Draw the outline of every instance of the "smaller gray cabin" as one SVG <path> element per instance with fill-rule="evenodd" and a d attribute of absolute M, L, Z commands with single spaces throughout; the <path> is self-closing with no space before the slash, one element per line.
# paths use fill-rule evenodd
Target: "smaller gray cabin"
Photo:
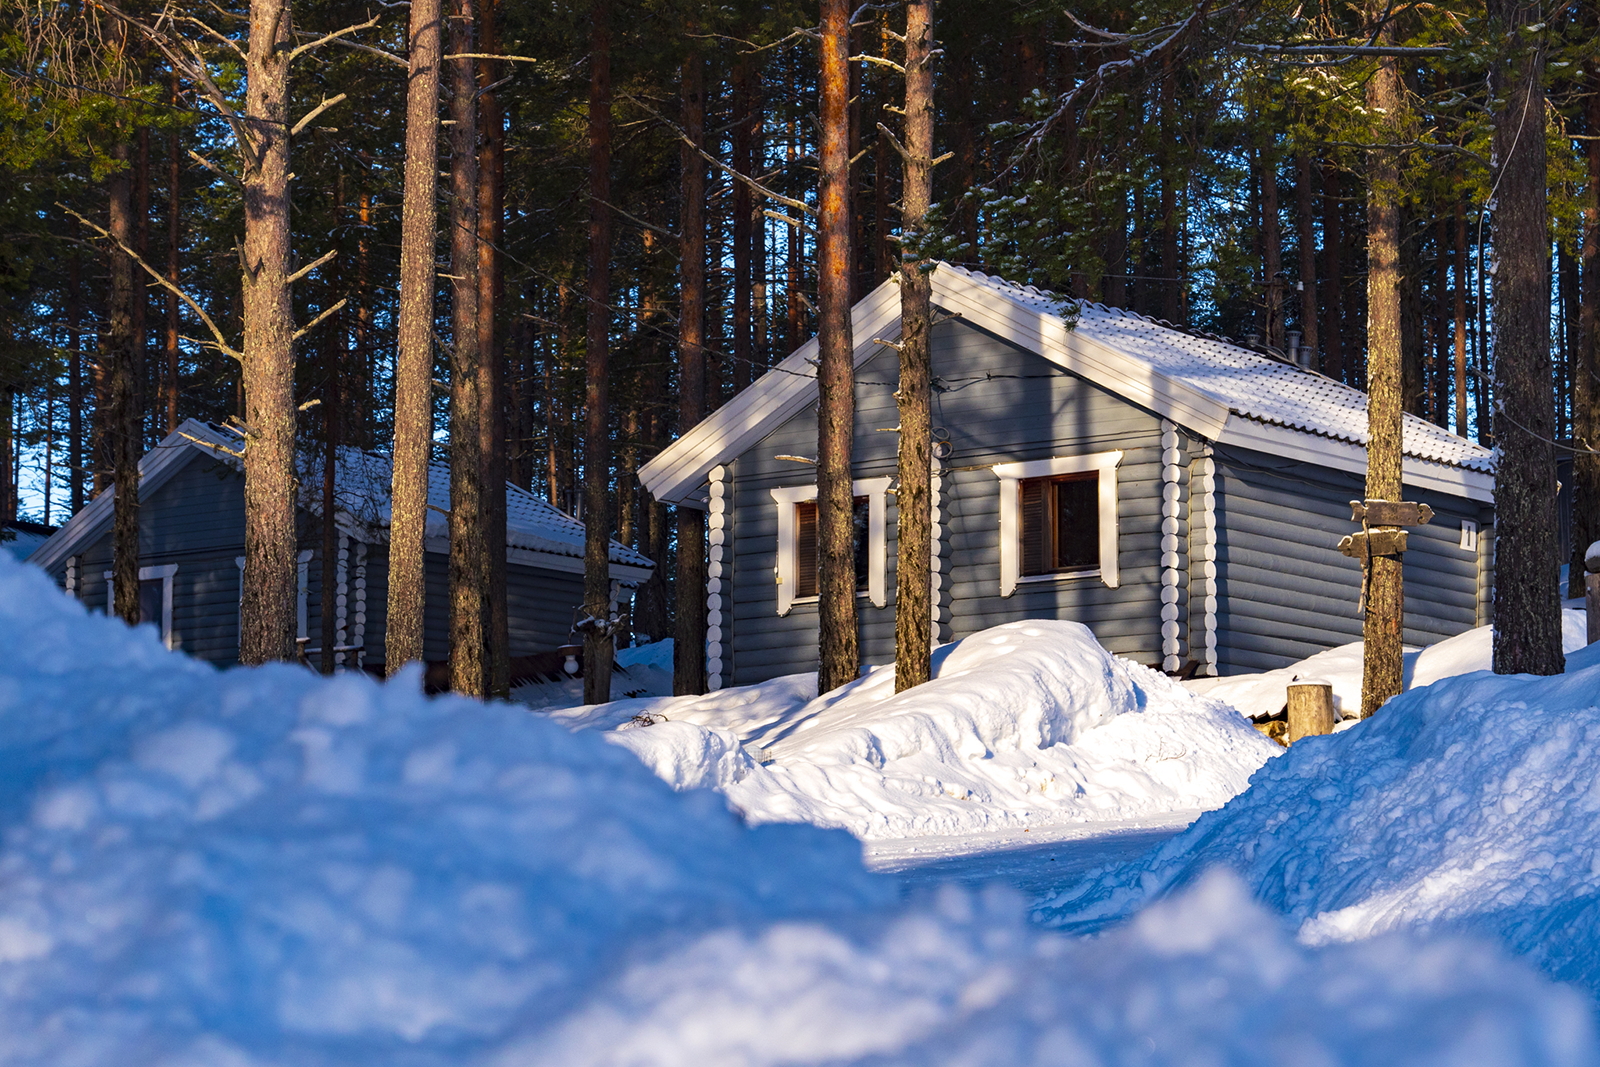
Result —
<path fill-rule="evenodd" d="M 237 663 L 244 542 L 244 481 L 235 432 L 190 419 L 143 457 L 140 466 L 140 571 L 145 620 L 158 625 L 167 646 L 222 666 Z M 298 636 L 306 655 L 314 660 L 330 630 L 341 667 L 377 669 L 383 665 L 387 596 L 387 538 L 390 465 L 387 457 L 342 447 L 336 474 L 338 554 L 330 569 L 322 558 L 321 477 L 305 472 L 298 516 L 299 563 Z M 567 642 L 574 614 L 582 603 L 584 526 L 577 519 L 508 483 L 507 565 L 508 613 L 512 656 L 547 651 Z M 29 557 L 70 594 L 98 612 L 108 604 L 114 486 L 96 497 Z M 429 473 L 424 654 L 431 661 L 447 659 L 448 523 L 438 509 L 449 509 L 449 467 L 434 463 Z M 614 540 L 610 551 L 613 597 L 624 599 L 651 573 L 652 561 Z M 326 577 L 338 582 L 338 615 L 326 629 L 321 614 L 321 589 Z"/>
<path fill-rule="evenodd" d="M 1268 355 L 1121 310 L 1085 303 L 1070 326 L 1055 295 L 940 263 L 932 275 L 936 320 L 932 335 L 935 427 L 933 629 L 946 642 L 1010 620 L 1048 618 L 1084 622 L 1108 649 L 1159 669 L 1227 675 L 1275 668 L 1361 637 L 1359 564 L 1335 550 L 1340 537 L 1353 531 L 1349 501 L 1365 497 L 1366 394 Z M 708 672 L 714 688 L 814 670 L 818 651 L 813 538 L 817 428 L 814 339 L 642 467 L 639 478 L 658 500 L 707 510 L 709 523 Z M 1403 429 L 1405 495 L 1434 509 L 1433 522 L 1412 530 L 1404 562 L 1406 643 L 1423 646 L 1488 622 L 1493 556 L 1493 465 L 1489 450 L 1408 414 Z M 864 664 L 891 663 L 894 655 L 895 517 L 897 351 L 879 343 L 899 336 L 899 291 L 891 279 L 852 309 L 857 384 L 854 446 L 860 639 Z"/>

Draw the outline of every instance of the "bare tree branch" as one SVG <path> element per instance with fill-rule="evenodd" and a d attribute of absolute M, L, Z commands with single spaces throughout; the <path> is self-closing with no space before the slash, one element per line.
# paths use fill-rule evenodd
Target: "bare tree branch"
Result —
<path fill-rule="evenodd" d="M 317 268 L 335 258 L 339 252 L 334 248 L 316 260 L 291 274 L 285 283 L 290 285 L 303 278 Z"/>
<path fill-rule="evenodd" d="M 324 98 L 321 103 L 309 112 L 290 129 L 291 136 L 296 135 L 318 116 L 328 109 L 344 101 L 348 97 L 343 92 L 332 98 Z"/>
<path fill-rule="evenodd" d="M 297 341 L 304 336 L 329 317 L 346 306 L 347 299 L 342 298 L 333 305 L 325 309 L 305 326 L 295 331 L 292 339 Z"/>
<path fill-rule="evenodd" d="M 777 193 L 751 177 L 740 173 L 694 143 L 681 128 L 638 98 L 624 93 L 625 98 L 636 104 L 675 132 L 680 139 L 710 164 L 769 199 L 810 215 L 816 215 L 815 209 L 803 202 Z"/>
<path fill-rule="evenodd" d="M 227 181 L 242 185 L 241 180 L 233 174 L 229 173 L 213 162 L 201 156 L 192 149 L 188 151 L 188 155 L 203 167 Z"/>
<path fill-rule="evenodd" d="M 379 23 L 380 16 L 375 15 L 365 22 L 357 24 L 352 24 L 322 36 L 305 44 L 298 46 L 292 50 L 286 60 L 291 63 L 302 54 L 319 48 L 327 44 L 338 40 L 350 34 L 375 27 Z"/>
<path fill-rule="evenodd" d="M 108 231 L 62 203 L 57 202 L 57 206 L 85 226 L 112 242 L 142 268 L 163 287 L 174 294 L 194 311 L 211 332 L 214 338 L 213 347 L 227 355 L 242 362 L 243 354 L 228 344 L 224 335 L 205 311 L 195 300 L 153 268 L 133 250 Z"/>

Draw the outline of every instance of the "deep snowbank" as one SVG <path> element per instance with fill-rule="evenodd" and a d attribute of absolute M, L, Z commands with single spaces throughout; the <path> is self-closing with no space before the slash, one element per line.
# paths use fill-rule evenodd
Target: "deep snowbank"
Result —
<path fill-rule="evenodd" d="M 1315 943 L 1356 940 L 1405 926 L 1464 931 L 1496 939 L 1552 975 L 1600 994 L 1600 669 L 1600 645 L 1568 656 L 1568 674 L 1552 678 L 1467 674 L 1403 694 L 1358 727 L 1327 738 L 1305 739 L 1257 773 L 1249 790 L 1134 865 L 1096 877 L 1044 901 L 1038 913 L 1050 923 L 1077 928 L 1125 915 L 1220 864 L 1236 869 L 1257 899 L 1290 917 L 1303 939 Z"/>
<path fill-rule="evenodd" d="M 608 738 L 629 749 L 675 788 L 716 787 L 753 823 L 804 822 L 847 829 L 863 838 L 965 833 L 996 828 L 1134 819 L 1217 807 L 1244 788 L 1252 771 L 1281 750 L 1217 701 L 1197 697 L 1159 673 L 1110 655 L 1080 623 L 1037 620 L 1000 625 L 938 650 L 935 679 L 905 694 L 893 693 L 893 667 L 876 669 L 847 687 L 815 700 L 813 678 L 796 676 L 699 698 L 631 702 L 558 714 L 569 725 L 615 726 L 633 714 L 667 720 L 643 727 L 625 721 Z M 772 761 L 758 766 L 751 753 Z"/>
<path fill-rule="evenodd" d="M 1260 673 L 1197 679 L 1183 683 L 1191 691 L 1232 705 L 1249 716 L 1279 712 L 1287 702 L 1287 686 L 1294 681 L 1320 681 L 1332 684 L 1336 707 L 1352 718 L 1360 712 L 1364 644 L 1358 641 L 1324 651 L 1284 668 Z M 1419 688 L 1448 677 L 1492 669 L 1492 627 L 1484 625 L 1423 648 L 1404 653 L 1403 683 L 1406 690 Z M 1563 650 L 1570 653 L 1586 646 L 1586 620 L 1584 610 L 1568 608 L 1562 614 Z"/>
<path fill-rule="evenodd" d="M 675 794 L 626 753 L 509 707 L 423 697 L 415 676 L 384 687 L 352 674 L 328 681 L 293 666 L 222 673 L 162 649 L 152 630 L 84 614 L 35 570 L 0 561 L 0 874 L 0 1063 L 230 1062 L 230 1047 L 280 1063 L 446 1061 L 552 1021 L 636 938 L 893 900 L 893 887 L 862 872 L 857 844 L 846 835 L 797 826 L 746 830 L 713 794 Z"/>
<path fill-rule="evenodd" d="M 1600 1052 L 1587 1004 L 1482 944 L 1388 936 L 1352 945 L 1300 946 L 1227 875 L 1210 878 L 1101 940 L 1079 941 L 1027 925 L 1020 899 L 947 888 L 932 898 L 898 905 L 895 884 L 863 873 L 852 838 L 810 827 L 744 828 L 713 792 L 674 793 L 628 753 L 515 708 L 420 697 L 415 676 L 384 687 L 354 676 L 326 681 L 295 667 L 219 673 L 161 649 L 153 631 L 85 615 L 36 573 L 0 560 L 0 945 L 0 1064 L 87 1067 L 384 1067 L 552 1064 L 1150 1064 L 1327 1062 L 1597 1066 Z"/>
<path fill-rule="evenodd" d="M 900 916 L 881 928 L 854 931 L 785 921 L 757 931 L 722 931 L 668 956 L 631 967 L 553 1034 L 518 1049 L 502 1061 L 568 1067 L 755 1067 L 801 1063 L 967 1067 L 1017 1065 L 1204 1065 L 1419 1064 L 1481 1067 L 1594 1061 L 1591 1010 L 1576 993 L 1512 971 L 1491 948 L 1460 941 L 1423 942 L 1397 934 L 1351 945 L 1305 948 L 1249 898 L 1233 876 L 1218 871 L 1183 896 L 1158 905 L 1102 939 L 1053 938 L 1025 925 L 1019 901 L 1002 892 L 973 895 L 947 888 L 932 907 Z"/>

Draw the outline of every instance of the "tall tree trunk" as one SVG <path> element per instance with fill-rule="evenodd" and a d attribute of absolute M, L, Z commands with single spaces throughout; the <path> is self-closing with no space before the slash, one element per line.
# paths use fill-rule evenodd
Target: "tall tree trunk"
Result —
<path fill-rule="evenodd" d="M 175 432 L 179 423 L 178 404 L 180 356 L 180 325 L 178 299 L 172 291 L 165 293 L 165 362 L 163 380 L 166 434 Z M 168 171 L 167 176 L 168 207 L 167 278 L 175 287 L 178 283 L 181 228 L 180 210 L 181 196 L 180 132 L 175 128 L 169 134 L 167 156 Z M 179 97 L 177 75 L 175 71 L 172 76 L 171 101 L 176 107 Z"/>
<path fill-rule="evenodd" d="M 412 0 L 409 15 L 409 59 L 396 362 L 392 492 L 385 655 L 386 672 L 392 676 L 408 663 L 422 660 L 424 652 L 425 544 L 428 474 L 432 434 L 432 338 L 436 277 L 439 102 L 442 48 L 443 0 Z"/>
<path fill-rule="evenodd" d="M 66 315 L 70 349 L 69 358 L 69 487 L 71 511 L 75 515 L 84 504 L 83 391 L 83 351 L 80 318 L 82 305 L 81 286 L 81 265 L 78 242 L 81 227 L 76 217 L 69 220 L 69 236 L 72 242 L 67 252 Z"/>
<path fill-rule="evenodd" d="M 295 36 L 289 0 L 251 0 L 246 105 L 259 165 L 246 171 L 243 301 L 243 380 L 249 441 L 245 451 L 245 562 L 241 608 L 240 662 L 249 665 L 297 658 L 297 563 L 294 370 L 295 341 L 291 281 L 289 54 Z"/>
<path fill-rule="evenodd" d="M 358 231 L 356 257 L 355 313 L 350 365 L 347 369 L 349 386 L 346 390 L 342 423 L 344 439 L 354 447 L 370 448 L 374 442 L 369 395 L 373 382 L 371 348 L 373 309 L 369 283 L 370 275 L 370 236 L 372 229 L 372 196 L 364 191 L 358 198 Z"/>
<path fill-rule="evenodd" d="M 1282 244 L 1277 183 L 1277 163 L 1270 140 L 1260 149 L 1258 171 L 1262 216 L 1262 245 L 1266 311 L 1267 320 L 1265 338 L 1267 345 L 1282 350 L 1284 342 L 1284 290 L 1280 276 L 1282 272 Z"/>
<path fill-rule="evenodd" d="M 507 445 L 505 389 L 505 354 L 497 333 L 497 320 L 504 295 L 503 265 L 499 253 L 503 238 L 504 117 L 492 86 L 500 79 L 500 64 L 492 59 L 478 61 L 479 106 L 482 131 L 478 178 L 478 348 L 483 367 L 479 425 L 482 466 L 482 519 L 486 549 L 485 578 L 487 655 L 486 663 L 488 694 L 501 698 L 509 698 L 509 627 L 507 593 Z M 478 0 L 479 37 L 478 50 L 481 54 L 498 54 L 498 0 Z"/>
<path fill-rule="evenodd" d="M 323 675 L 333 675 L 336 664 L 336 646 L 342 643 L 338 638 L 337 616 L 338 576 L 337 476 L 340 440 L 340 420 L 344 390 L 342 386 L 344 355 L 347 342 L 345 336 L 345 315 L 338 314 L 339 329 L 325 340 L 322 409 L 324 438 L 322 486 L 319 669 Z M 344 174 L 340 170 L 335 182 L 335 233 L 342 230 L 345 203 Z M 336 300 L 337 285 L 329 285 L 329 303 Z"/>
<path fill-rule="evenodd" d="M 1494 332 L 1497 414 L 1494 430 L 1499 459 L 1496 474 L 1496 564 L 1493 659 L 1495 673 L 1559 674 L 1564 670 L 1557 575 L 1552 376 L 1549 339 L 1550 285 L 1546 139 L 1542 136 L 1546 102 L 1542 83 L 1544 34 L 1530 29 L 1543 23 L 1541 0 L 1489 0 L 1487 11 L 1495 31 L 1491 39 L 1513 44 L 1491 69 L 1491 87 L 1502 104 L 1494 116 L 1494 158 L 1501 163 L 1495 178 L 1493 240 L 1496 260 Z"/>
<path fill-rule="evenodd" d="M 818 366 L 817 557 L 819 600 L 819 693 L 825 693 L 858 678 L 859 666 L 853 526 L 852 455 L 855 406 L 851 303 L 851 212 L 849 92 L 849 5 L 842 0 L 822 0 L 819 85 L 820 91 L 819 211 L 818 218 Z"/>
<path fill-rule="evenodd" d="M 704 144 L 704 62 L 697 51 L 684 60 L 680 87 L 683 127 L 690 142 L 680 149 L 681 181 L 679 387 L 678 435 L 684 435 L 703 418 L 705 409 L 705 359 L 703 350 L 705 305 L 705 170 L 697 149 Z M 674 663 L 674 695 L 699 694 L 706 690 L 706 588 L 707 574 L 705 520 L 702 512 L 686 505 L 677 506 L 677 555 Z"/>
<path fill-rule="evenodd" d="M 1160 209 L 1162 294 L 1161 317 L 1174 324 L 1182 323 L 1183 283 L 1179 261 L 1179 221 L 1177 209 L 1177 186 L 1182 181 L 1172 149 L 1172 99 L 1176 91 L 1176 83 L 1170 58 L 1162 61 L 1163 72 L 1159 84 L 1162 137 L 1159 150 L 1161 176 Z"/>
<path fill-rule="evenodd" d="M 1341 203 L 1341 176 L 1332 162 L 1325 164 L 1323 174 L 1323 233 L 1324 271 L 1323 300 L 1324 326 L 1321 337 L 1324 373 L 1336 380 L 1349 381 L 1344 364 L 1342 340 L 1343 294 Z"/>
<path fill-rule="evenodd" d="M 1302 333 L 1301 344 L 1315 352 L 1319 343 L 1313 175 L 1312 159 L 1309 153 L 1301 152 L 1296 155 L 1296 220 L 1301 308 L 1299 310 L 1299 323 Z"/>
<path fill-rule="evenodd" d="M 963 239 L 961 261 L 971 266 L 981 262 L 978 246 L 978 213 L 976 200 L 961 195 L 977 189 L 978 147 L 975 131 L 975 65 L 969 38 L 963 33 L 956 33 L 950 43 L 951 55 L 951 141 L 954 167 L 952 191 L 961 198 L 956 202 L 954 231 Z"/>
<path fill-rule="evenodd" d="M 147 356 L 148 338 L 147 319 L 149 296 L 143 271 L 135 271 L 133 308 L 134 368 L 133 416 L 137 424 L 135 451 L 141 455 L 145 446 L 145 421 L 149 406 L 147 402 Z M 143 126 L 137 133 L 138 150 L 134 184 L 134 205 L 135 219 L 133 248 L 146 263 L 150 262 L 149 244 L 150 188 L 150 130 Z"/>
<path fill-rule="evenodd" d="M 906 9 L 905 89 L 901 282 L 902 323 L 899 378 L 898 535 L 896 610 L 896 692 L 904 691 L 931 678 L 931 630 L 934 623 L 931 599 L 931 276 L 930 265 L 915 248 L 932 201 L 932 163 L 935 108 L 933 96 L 934 0 L 910 0 Z"/>
<path fill-rule="evenodd" d="M 732 326 L 733 383 L 735 396 L 753 381 L 753 351 L 752 320 L 754 219 L 751 190 L 745 182 L 734 180 L 733 185 L 732 223 L 734 284 Z M 750 88 L 754 65 L 748 55 L 739 58 L 733 69 L 733 168 L 741 174 L 752 175 L 756 172 L 752 127 L 755 121 Z"/>
<path fill-rule="evenodd" d="M 451 691 L 481 698 L 489 692 L 486 665 L 487 552 L 483 506 L 483 468 L 480 428 L 483 382 L 483 356 L 479 349 L 476 65 L 472 59 L 447 60 L 450 77 L 450 221 L 452 334 L 450 400 L 450 589 L 449 642 Z M 452 55 L 474 53 L 475 0 L 453 0 L 448 42 Z"/>
<path fill-rule="evenodd" d="M 1435 236 L 1435 285 L 1436 303 L 1433 321 L 1435 325 L 1434 372 L 1432 376 L 1433 401 L 1432 422 L 1448 429 L 1452 391 L 1451 356 L 1452 320 L 1449 298 L 1450 226 L 1448 217 L 1442 212 L 1436 217 Z"/>
<path fill-rule="evenodd" d="M 1466 438 L 1469 433 L 1467 399 L 1467 242 L 1466 200 L 1462 197 L 1455 204 L 1454 253 L 1455 288 L 1454 297 L 1454 371 L 1456 435 Z"/>
<path fill-rule="evenodd" d="M 593 0 L 591 11 L 589 126 L 590 204 L 585 403 L 585 613 L 599 624 L 584 634 L 585 704 L 609 702 L 615 643 L 610 626 L 610 466 L 608 357 L 609 353 L 611 226 L 610 198 L 611 132 L 610 0 Z"/>
<path fill-rule="evenodd" d="M 1395 150 L 1379 148 L 1369 152 L 1368 209 L 1368 440 L 1366 498 L 1397 502 L 1401 499 L 1402 457 L 1400 218 L 1400 162 Z M 1369 716 L 1402 688 L 1404 606 L 1401 559 L 1397 556 L 1372 556 L 1369 566 L 1364 633 L 1362 717 Z M 1399 141 L 1401 110 L 1404 106 L 1397 60 L 1388 57 L 1378 60 L 1378 68 L 1367 88 L 1367 107 L 1383 117 L 1381 141 Z M 1393 32 L 1386 28 L 1381 37 L 1392 44 Z"/>
<path fill-rule="evenodd" d="M 121 168 L 108 179 L 108 229 L 117 243 L 109 250 L 109 286 L 102 373 L 107 385 L 108 404 L 103 423 L 115 491 L 112 552 L 112 613 L 132 625 L 140 621 L 139 584 L 139 494 L 138 461 L 140 456 L 135 385 L 135 316 L 136 293 L 133 259 L 123 249 L 135 246 L 133 176 L 127 165 L 131 155 L 128 143 L 119 139 L 111 153 Z"/>
<path fill-rule="evenodd" d="M 1584 106 L 1584 131 L 1591 139 L 1586 142 L 1587 180 L 1583 208 L 1581 248 L 1579 254 L 1581 288 L 1577 351 L 1574 363 L 1574 434 L 1577 447 L 1574 458 L 1574 495 L 1569 596 L 1583 595 L 1582 576 L 1587 545 L 1600 538 L 1600 447 L 1600 392 L 1596 377 L 1600 370 L 1600 330 L 1596 330 L 1600 304 L 1600 63 L 1590 61 L 1586 74 L 1588 94 Z"/>

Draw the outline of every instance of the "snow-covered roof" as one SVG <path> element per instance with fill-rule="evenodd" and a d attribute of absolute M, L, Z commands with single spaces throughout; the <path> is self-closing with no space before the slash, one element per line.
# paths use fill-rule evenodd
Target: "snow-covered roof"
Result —
<path fill-rule="evenodd" d="M 1075 329 L 1215 398 L 1237 415 L 1366 446 L 1368 438 L 1366 393 L 1334 379 L 1290 365 L 1238 345 L 1225 338 L 1175 328 L 1163 321 L 1094 303 L 1082 303 Z M 1410 413 L 1403 415 L 1404 452 L 1417 458 L 1492 473 L 1492 451 Z M 940 270 L 961 275 L 975 285 L 1044 314 L 1058 314 L 1062 298 L 1056 294 L 941 263 Z"/>
<path fill-rule="evenodd" d="M 372 540 L 389 526 L 392 465 L 389 457 L 344 446 L 339 451 L 335 493 L 343 528 L 358 539 Z M 507 486 L 507 547 L 540 554 L 536 563 L 583 560 L 585 532 L 583 522 L 509 482 Z M 141 496 L 147 497 L 185 465 L 196 449 L 242 470 L 240 435 L 229 428 L 189 419 L 141 459 Z M 113 520 L 114 485 L 85 507 L 31 556 L 31 561 L 50 569 L 78 548 L 100 536 Z M 449 466 L 430 464 L 426 537 L 433 539 L 448 538 L 448 519 L 436 509 L 449 510 Z M 320 470 L 310 470 L 311 456 L 301 456 L 301 507 L 320 516 L 322 503 Z M 610 560 L 614 567 L 647 569 L 653 566 L 648 557 L 614 540 L 610 544 Z M 613 572 L 629 580 L 645 577 L 638 571 Z M 569 563 L 563 569 L 582 569 Z"/>
<path fill-rule="evenodd" d="M 529 492 L 507 482 L 507 546 L 580 559 L 584 558 L 585 528 L 582 521 Z M 386 529 L 390 523 L 392 466 L 388 456 L 346 447 L 340 449 L 335 492 L 339 510 L 369 528 Z M 447 538 L 450 501 L 450 472 L 447 463 L 434 463 L 429 466 L 427 538 Z M 314 514 L 321 515 L 322 499 L 320 471 L 301 478 L 303 508 Z M 652 561 L 634 549 L 612 539 L 609 553 L 612 563 L 649 568 Z"/>
<path fill-rule="evenodd" d="M 1365 472 L 1367 431 L 1366 394 L 1331 378 L 1295 367 L 1221 338 L 1180 329 L 1154 319 L 1092 303 L 1081 304 L 1075 326 L 1062 315 L 1073 302 L 1052 293 L 940 262 L 932 274 L 933 301 L 943 311 L 1020 346 L 1215 443 L 1255 449 L 1340 470 Z M 697 505 L 710 468 L 735 457 L 816 399 L 814 338 L 640 469 L 640 479 L 659 501 Z M 1409 414 L 1403 424 L 1405 482 L 1488 503 L 1493 497 L 1493 463 L 1491 451 Z M 857 367 L 881 350 L 876 341 L 899 335 L 899 292 L 893 277 L 864 297 L 851 311 Z"/>

